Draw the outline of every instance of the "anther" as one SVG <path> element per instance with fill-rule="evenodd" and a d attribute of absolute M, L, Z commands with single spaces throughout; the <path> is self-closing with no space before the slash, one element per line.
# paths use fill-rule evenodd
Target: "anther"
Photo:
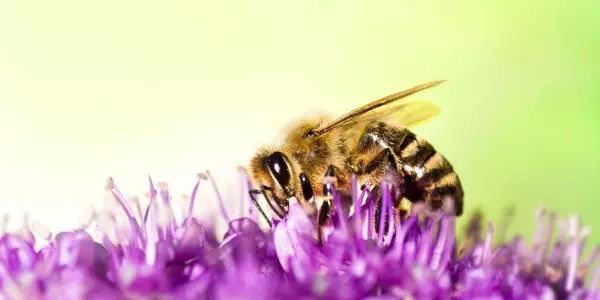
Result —
<path fill-rule="evenodd" d="M 112 177 L 108 177 L 107 180 L 105 187 L 106 190 L 109 191 L 113 189 L 115 185 L 114 182 L 113 178 Z"/>
<path fill-rule="evenodd" d="M 164 190 L 168 189 L 168 184 L 165 182 L 158 182 L 157 185 L 158 188 L 162 190 Z"/>

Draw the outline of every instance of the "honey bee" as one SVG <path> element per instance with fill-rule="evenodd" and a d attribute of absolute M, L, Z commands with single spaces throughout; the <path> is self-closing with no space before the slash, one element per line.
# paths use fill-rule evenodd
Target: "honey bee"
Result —
<path fill-rule="evenodd" d="M 312 205 L 318 225 L 324 225 L 334 206 L 330 199 L 332 183 L 323 182 L 324 177 L 335 177 L 335 192 L 341 195 L 343 210 L 352 211 L 352 175 L 356 176 L 362 188 L 369 188 L 373 194 L 378 191 L 381 181 L 385 178 L 397 182 L 398 199 L 394 199 L 394 213 L 400 213 L 404 209 L 402 203 L 406 199 L 411 203 L 422 202 L 428 210 L 437 211 L 442 210 L 443 200 L 448 198 L 452 200 L 451 206 L 456 216 L 462 215 L 464 194 L 461 181 L 448 160 L 423 138 L 414 134 L 409 128 L 427 121 L 439 114 L 441 109 L 428 101 L 410 101 L 405 97 L 438 85 L 444 81 L 431 81 L 371 102 L 334 119 L 324 115 L 299 120 L 289 128 L 281 145 L 260 148 L 251 160 L 249 169 L 252 182 L 259 188 L 251 191 L 253 201 L 267 222 L 272 225 L 254 196 L 260 193 L 264 196 L 272 212 L 282 218 L 288 213 L 290 197 L 295 197 L 300 203 Z M 377 208 L 382 204 L 379 197 Z"/>

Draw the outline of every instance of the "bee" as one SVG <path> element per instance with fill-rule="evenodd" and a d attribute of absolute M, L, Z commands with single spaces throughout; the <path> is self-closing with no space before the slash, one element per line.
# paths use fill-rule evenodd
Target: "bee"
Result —
<path fill-rule="evenodd" d="M 272 225 L 253 195 L 262 194 L 267 201 L 272 213 L 282 218 L 287 214 L 289 207 L 288 198 L 295 197 L 299 202 L 316 208 L 314 216 L 319 227 L 324 224 L 334 207 L 331 198 L 332 182 L 323 182 L 323 177 L 335 177 L 335 192 L 341 195 L 343 210 L 352 212 L 352 175 L 356 176 L 361 188 L 369 188 L 373 194 L 378 191 L 382 180 L 391 178 L 395 183 L 397 199 L 393 199 L 394 212 L 399 213 L 404 209 L 402 203 L 407 200 L 411 203 L 424 203 L 426 208 L 435 211 L 441 210 L 445 199 L 451 199 L 452 209 L 456 216 L 462 215 L 464 193 L 460 179 L 450 162 L 427 141 L 411 131 L 412 127 L 428 121 L 440 113 L 440 109 L 428 101 L 411 101 L 406 97 L 438 85 L 444 81 L 431 81 L 379 99 L 357 108 L 337 118 L 321 115 L 296 121 L 288 130 L 281 145 L 266 147 L 258 150 L 250 161 L 249 171 L 251 180 L 259 189 L 251 190 L 252 199 L 264 218 Z M 376 204 L 380 210 L 381 196 Z"/>

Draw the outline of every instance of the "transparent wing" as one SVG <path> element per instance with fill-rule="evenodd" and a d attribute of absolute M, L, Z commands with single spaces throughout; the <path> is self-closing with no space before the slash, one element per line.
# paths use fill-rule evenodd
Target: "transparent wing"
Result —
<path fill-rule="evenodd" d="M 392 119 L 407 127 L 413 127 L 427 122 L 440 114 L 441 110 L 439 107 L 432 103 L 427 101 L 414 101 L 410 102 L 404 103 L 370 111 L 364 114 L 346 122 L 342 125 L 340 127 L 354 126 L 385 117 Z"/>
<path fill-rule="evenodd" d="M 393 114 L 398 114 L 399 122 L 409 122 L 405 125 L 421 123 L 430 119 L 439 113 L 439 108 L 429 102 L 421 101 L 409 101 L 406 97 L 426 89 L 439 85 L 442 81 L 432 81 L 411 88 L 374 101 L 355 109 L 318 129 L 312 133 L 318 135 L 323 134 L 335 128 L 356 124 Z"/>

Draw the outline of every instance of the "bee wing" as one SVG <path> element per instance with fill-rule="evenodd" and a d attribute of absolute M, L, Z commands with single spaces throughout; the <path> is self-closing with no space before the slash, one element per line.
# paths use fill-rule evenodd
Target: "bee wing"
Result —
<path fill-rule="evenodd" d="M 335 128 L 352 125 L 395 113 L 400 114 L 400 118 L 404 118 L 405 122 L 414 123 L 421 122 L 432 118 L 431 114 L 437 115 L 439 108 L 432 108 L 436 106 L 428 102 L 421 101 L 411 101 L 406 99 L 406 97 L 426 89 L 439 85 L 442 81 L 434 81 L 425 83 L 371 102 L 354 110 L 319 128 L 314 133 L 318 135 L 323 134 Z M 414 105 L 418 102 L 422 109 L 415 109 L 420 106 Z"/>
<path fill-rule="evenodd" d="M 427 101 L 411 101 L 413 102 L 400 103 L 400 104 L 371 111 L 344 123 L 341 127 L 355 126 L 361 124 L 377 119 L 388 117 L 407 127 L 413 127 L 427 122 L 440 114 L 441 110 L 439 107 L 432 103 Z"/>
<path fill-rule="evenodd" d="M 392 112 L 391 117 L 398 121 L 403 125 L 409 127 L 413 127 L 425 123 L 429 121 L 435 117 L 440 114 L 441 110 L 438 106 L 430 102 L 424 101 L 416 101 L 409 103 L 401 109 Z"/>

